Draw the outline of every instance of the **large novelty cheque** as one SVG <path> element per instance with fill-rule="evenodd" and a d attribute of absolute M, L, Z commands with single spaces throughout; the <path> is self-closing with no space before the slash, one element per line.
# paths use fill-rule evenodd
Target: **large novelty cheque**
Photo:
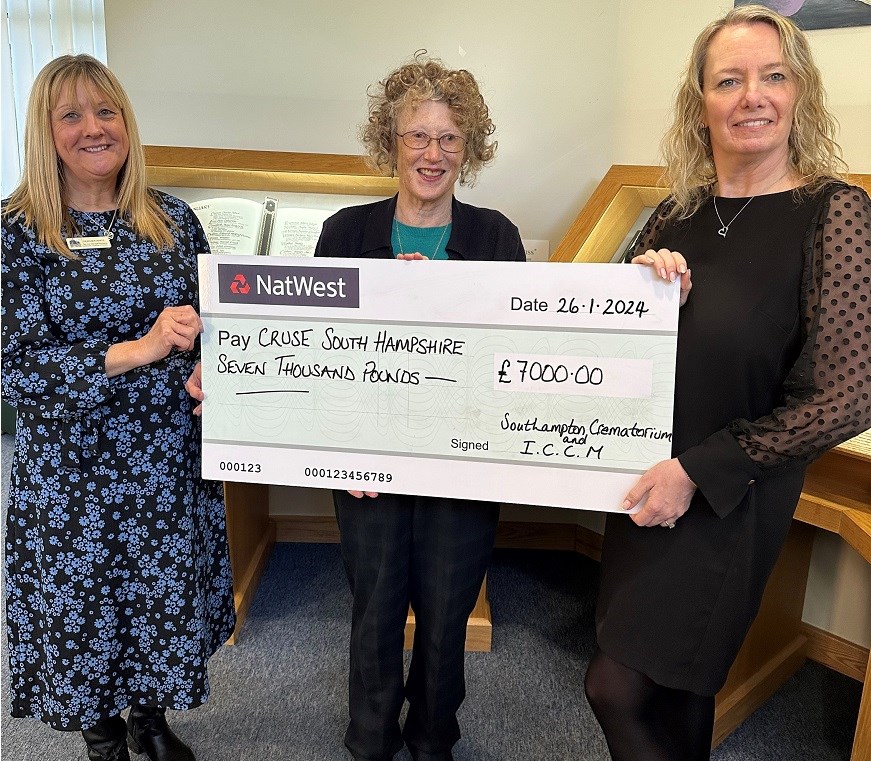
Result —
<path fill-rule="evenodd" d="M 210 479 L 426 495 L 617 511 L 627 490 L 649 466 L 670 456 L 679 288 L 653 279 L 648 268 L 628 265 L 320 259 L 270 259 L 260 265 L 247 256 L 200 256 L 203 383 L 203 476 Z"/>

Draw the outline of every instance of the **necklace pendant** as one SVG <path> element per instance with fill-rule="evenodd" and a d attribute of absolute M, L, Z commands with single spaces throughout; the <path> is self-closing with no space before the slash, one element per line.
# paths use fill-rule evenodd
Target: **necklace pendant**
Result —
<path fill-rule="evenodd" d="M 737 218 L 747 207 L 751 203 L 755 196 L 750 197 L 732 218 L 728 224 L 724 223 L 717 207 L 717 200 L 715 195 L 713 198 L 713 207 L 717 217 L 718 221 L 720 221 L 721 225 L 717 232 L 721 237 L 725 238 L 728 232 L 730 226 L 734 223 Z"/>

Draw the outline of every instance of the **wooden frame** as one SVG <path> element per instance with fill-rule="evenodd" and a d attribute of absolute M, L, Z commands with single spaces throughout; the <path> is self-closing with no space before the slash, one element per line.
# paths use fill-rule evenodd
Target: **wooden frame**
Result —
<path fill-rule="evenodd" d="M 808 654 L 808 629 L 801 620 L 815 529 L 837 533 L 871 563 L 871 432 L 824 455 L 809 468 L 790 536 L 767 587 L 759 613 L 717 699 L 714 745 L 720 742 L 773 693 L 803 664 Z M 550 258 L 560 262 L 609 262 L 644 207 L 655 207 L 667 194 L 661 167 L 614 165 L 606 174 Z M 864 679 L 864 688 L 851 761 L 871 761 L 871 661 L 861 667 L 853 665 L 843 672 Z M 871 192 L 871 175 L 851 175 L 849 180 Z M 828 664 L 838 666 L 836 655 Z"/>
<path fill-rule="evenodd" d="M 222 189 L 350 195 L 392 196 L 398 188 L 398 180 L 379 174 L 369 167 L 362 156 L 312 154 L 181 147 L 144 146 L 148 185 L 164 187 Z M 265 485 L 226 482 L 224 486 L 227 517 L 227 528 L 233 574 L 237 625 L 228 642 L 235 643 L 253 599 L 266 563 L 275 541 L 275 524 L 269 517 L 269 487 Z"/>
<path fill-rule="evenodd" d="M 384 196 L 392 196 L 398 189 L 398 179 L 381 175 L 368 166 L 363 157 L 351 155 L 298 153 L 156 146 L 144 146 L 148 180 L 148 184 L 154 186 L 251 190 L 271 192 L 288 192 Z"/>
<path fill-rule="evenodd" d="M 566 262 L 607 262 L 628 233 L 631 225 L 637 218 L 644 207 L 655 207 L 667 194 L 667 189 L 662 183 L 662 168 L 653 166 L 613 165 L 606 174 L 580 212 L 551 256 L 551 261 Z"/>

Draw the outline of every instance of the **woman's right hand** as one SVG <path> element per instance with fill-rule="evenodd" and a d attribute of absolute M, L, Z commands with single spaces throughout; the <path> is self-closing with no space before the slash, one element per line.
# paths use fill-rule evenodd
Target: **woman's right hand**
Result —
<path fill-rule="evenodd" d="M 173 350 L 188 351 L 194 348 L 197 337 L 202 332 L 203 326 L 199 316 L 192 305 L 185 305 L 174 307 L 167 307 L 161 312 L 148 332 L 139 339 L 117 343 L 108 348 L 105 358 L 105 369 L 107 377 L 114 377 L 139 367 L 143 367 L 167 357 Z"/>
<path fill-rule="evenodd" d="M 379 496 L 379 492 L 375 492 L 352 490 L 347 490 L 350 495 L 358 499 L 362 499 L 364 496 L 374 498 Z"/>
<path fill-rule="evenodd" d="M 397 260 L 411 261 L 418 260 L 428 260 L 428 257 L 418 252 L 412 253 L 402 253 L 395 256 Z"/>
<path fill-rule="evenodd" d="M 680 306 L 684 305 L 692 288 L 691 272 L 683 255 L 676 251 L 663 248 L 658 250 L 649 249 L 643 254 L 636 256 L 631 260 L 633 264 L 645 265 L 653 267 L 660 278 L 669 282 L 673 282 L 680 276 Z"/>
<path fill-rule="evenodd" d="M 163 310 L 147 334 L 138 340 L 140 352 L 145 360 L 142 364 L 148 364 L 165 358 L 175 349 L 182 351 L 190 351 L 194 346 L 197 338 L 203 328 L 202 321 L 193 306 L 189 305 L 174 307 L 168 307 Z"/>
<path fill-rule="evenodd" d="M 692 481 L 676 457 L 655 464 L 642 475 L 627 495 L 622 506 L 625 510 L 632 509 L 644 501 L 642 508 L 630 517 L 639 526 L 658 526 L 674 528 L 676 522 L 688 509 L 697 487 Z"/>

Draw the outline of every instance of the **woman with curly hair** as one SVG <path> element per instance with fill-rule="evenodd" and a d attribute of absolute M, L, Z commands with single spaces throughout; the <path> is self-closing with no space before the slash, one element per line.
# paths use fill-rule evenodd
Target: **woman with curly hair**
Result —
<path fill-rule="evenodd" d="M 47 64 L 34 81 L 28 106 L 23 178 L 2 209 L 2 392 L 17 409 L 16 436 L 5 540 L 5 582 L 12 716 L 37 718 L 56 729 L 82 732 L 91 761 L 126 761 L 129 747 L 155 761 L 193 761 L 194 753 L 167 725 L 165 709 L 191 709 L 208 697 L 207 660 L 234 630 L 234 605 L 221 484 L 200 480 L 200 431 L 183 386 L 196 361 L 199 332 L 196 254 L 209 251 L 202 228 L 186 203 L 146 186 L 144 155 L 130 102 L 116 77 L 94 57 L 65 55 Z"/>
<path fill-rule="evenodd" d="M 672 458 L 651 467 L 627 496 L 624 507 L 643 505 L 632 517 L 608 515 L 597 614 L 598 649 L 587 672 L 586 691 L 615 761 L 700 761 L 710 756 L 715 700 L 759 607 L 764 588 L 789 531 L 808 463 L 831 447 L 871 427 L 869 358 L 868 284 L 871 279 L 871 200 L 861 188 L 846 185 L 818 69 L 813 63 L 807 38 L 787 19 L 760 5 L 739 6 L 699 34 L 676 100 L 675 118 L 664 144 L 671 195 L 656 209 L 631 256 L 635 264 L 652 267 L 664 280 L 681 283 Z"/>
<path fill-rule="evenodd" d="M 456 713 L 465 696 L 464 653 L 467 620 L 474 607 L 492 551 L 500 508 L 495 503 L 367 492 L 333 492 L 343 559 L 354 598 L 350 652 L 350 721 L 344 741 L 356 759 L 376 761 L 393 758 L 406 742 L 414 760 L 447 761 L 460 734 Z M 464 70 L 447 70 L 440 61 L 419 55 L 389 75 L 370 97 L 370 116 L 361 133 L 374 165 L 399 177 L 399 193 L 389 200 L 343 209 L 325 222 L 316 256 L 407 259 L 447 259 L 461 261 L 526 260 L 517 228 L 499 212 L 458 202 L 453 195 L 455 183 L 470 184 L 495 153 L 494 127 L 473 75 Z M 403 681 L 403 640 L 409 602 L 414 610 L 416 627 L 408 681 Z M 398 727 L 404 699 L 410 703 L 403 730 Z"/>

